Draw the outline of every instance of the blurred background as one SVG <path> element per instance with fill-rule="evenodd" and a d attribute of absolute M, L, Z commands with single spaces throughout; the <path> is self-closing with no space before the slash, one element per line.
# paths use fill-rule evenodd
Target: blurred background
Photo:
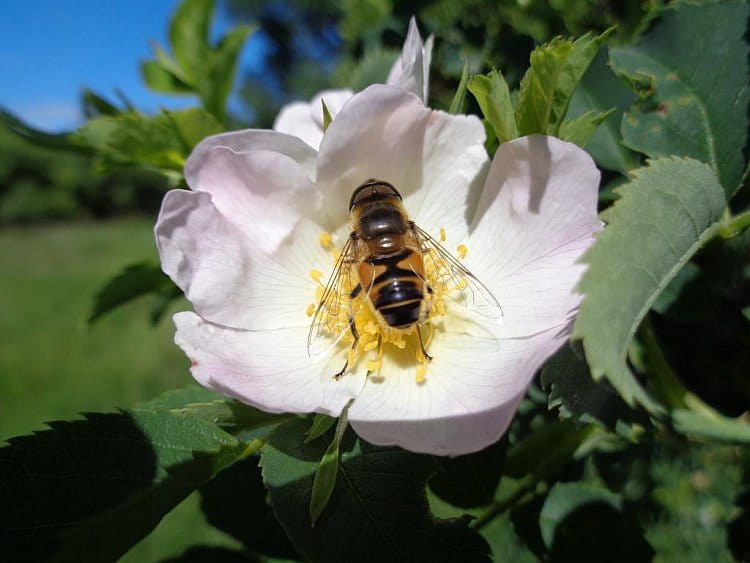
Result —
<path fill-rule="evenodd" d="M 554 0 L 422 0 L 404 3 L 393 0 L 218 0 L 208 32 L 209 41 L 218 43 L 240 24 L 254 27 L 238 54 L 236 72 L 228 78 L 231 89 L 219 108 L 188 84 L 159 82 L 144 64 L 170 46 L 169 25 L 181 2 L 175 0 L 93 2 L 39 0 L 6 5 L 0 58 L 0 108 L 0 335 L 0 440 L 42 428 L 44 421 L 71 418 L 81 411 L 104 411 L 130 404 L 190 381 L 187 361 L 173 343 L 169 314 L 186 306 L 173 294 L 138 299 L 90 323 L 96 294 L 128 264 L 156 264 L 156 255 L 151 230 L 164 191 L 180 183 L 180 159 L 143 165 L 127 153 L 103 161 L 93 153 L 98 139 L 109 148 L 115 138 L 85 125 L 110 116 L 135 116 L 139 136 L 129 137 L 129 150 L 141 143 L 149 151 L 158 117 L 193 106 L 207 106 L 222 129 L 271 126 L 280 107 L 293 100 L 308 100 L 321 89 L 338 86 L 358 89 L 383 80 L 401 48 L 410 17 L 415 14 L 423 36 L 436 35 L 431 76 L 431 106 L 446 109 L 454 93 L 466 60 L 472 73 L 499 67 L 512 87 L 519 81 L 534 46 L 557 35 L 577 35 L 617 25 L 614 42 L 626 42 L 643 30 L 662 1 Z M 157 560 L 175 554 L 204 535 L 204 543 L 231 544 L 234 540 L 205 525 L 193 495 L 125 558 L 131 561 Z"/>

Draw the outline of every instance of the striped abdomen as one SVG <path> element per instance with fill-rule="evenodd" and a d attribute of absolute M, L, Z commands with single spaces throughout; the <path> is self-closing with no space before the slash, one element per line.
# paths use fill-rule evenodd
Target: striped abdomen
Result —
<path fill-rule="evenodd" d="M 404 249 L 391 255 L 379 256 L 370 256 L 358 264 L 358 272 L 362 289 L 370 288 L 369 297 L 374 307 L 389 327 L 406 329 L 420 320 L 424 295 L 424 266 L 421 254 L 409 248 Z"/>

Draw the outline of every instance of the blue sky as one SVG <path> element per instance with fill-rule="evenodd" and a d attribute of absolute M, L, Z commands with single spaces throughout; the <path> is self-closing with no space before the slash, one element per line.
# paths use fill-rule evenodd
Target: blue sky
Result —
<path fill-rule="evenodd" d="M 151 43 L 155 40 L 165 47 L 168 21 L 179 0 L 68 0 L 27 0 L 8 3 L 3 9 L 3 32 L 0 44 L 0 104 L 32 125 L 47 130 L 62 130 L 74 127 L 82 120 L 79 100 L 82 87 L 86 86 L 110 99 L 115 99 L 115 89 L 120 89 L 140 110 L 153 111 L 160 107 L 173 108 L 191 105 L 192 99 L 160 95 L 149 91 L 140 80 L 138 62 L 151 57 Z M 257 65 L 260 45 L 251 38 L 243 53 L 242 66 Z M 224 31 L 228 24 L 218 15 L 215 25 L 216 31 Z"/>

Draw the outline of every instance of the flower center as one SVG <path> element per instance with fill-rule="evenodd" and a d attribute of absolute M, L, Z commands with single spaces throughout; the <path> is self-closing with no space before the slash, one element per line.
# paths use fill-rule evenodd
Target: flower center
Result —
<path fill-rule="evenodd" d="M 334 265 L 341 270 L 334 273 L 326 288 L 323 272 L 313 269 L 309 276 L 316 282 L 315 301 L 309 305 L 306 312 L 309 317 L 320 316 L 313 321 L 322 328 L 322 336 L 340 348 L 347 348 L 347 371 L 353 370 L 363 362 L 369 375 L 382 376 L 381 371 L 385 356 L 393 356 L 393 360 L 403 364 L 404 358 L 414 367 L 415 381 L 420 384 L 425 380 L 429 359 L 425 356 L 424 349 L 428 352 L 436 330 L 443 330 L 442 317 L 446 316 L 446 299 L 457 301 L 461 299 L 460 293 L 466 286 L 466 279 L 445 275 L 445 262 L 432 247 L 426 251 L 424 257 L 424 285 L 421 319 L 404 328 L 395 328 L 387 324 L 374 306 L 373 297 L 366 291 L 357 290 L 359 283 L 356 263 L 341 259 L 341 251 L 334 248 L 334 237 L 325 231 L 319 238 L 320 245 L 330 253 Z M 456 250 L 461 259 L 465 257 L 468 250 L 462 243 Z M 440 242 L 446 241 L 446 229 L 440 228 Z"/>

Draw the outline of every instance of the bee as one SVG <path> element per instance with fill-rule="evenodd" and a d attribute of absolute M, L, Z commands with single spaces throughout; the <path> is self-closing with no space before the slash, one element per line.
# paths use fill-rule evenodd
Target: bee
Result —
<path fill-rule="evenodd" d="M 426 349 L 421 328 L 427 321 L 435 292 L 428 279 L 451 284 L 454 290 L 452 300 L 464 306 L 473 306 L 484 316 L 502 318 L 502 310 L 497 299 L 475 276 L 433 238 L 409 219 L 401 194 L 391 183 L 371 178 L 353 191 L 349 204 L 351 232 L 338 256 L 336 263 L 314 314 L 308 337 L 308 353 L 316 342 L 327 339 L 329 344 L 337 342 L 348 332 L 352 333 L 354 350 L 360 337 L 355 323 L 359 310 L 365 303 L 369 305 L 382 329 L 416 333 L 422 353 L 428 361 L 432 360 Z M 329 319 L 340 315 L 342 307 L 348 307 L 348 322 L 338 334 L 331 335 Z M 340 377 L 348 367 L 348 360 L 334 378 Z M 431 277 L 427 275 L 427 269 L 434 273 Z"/>

